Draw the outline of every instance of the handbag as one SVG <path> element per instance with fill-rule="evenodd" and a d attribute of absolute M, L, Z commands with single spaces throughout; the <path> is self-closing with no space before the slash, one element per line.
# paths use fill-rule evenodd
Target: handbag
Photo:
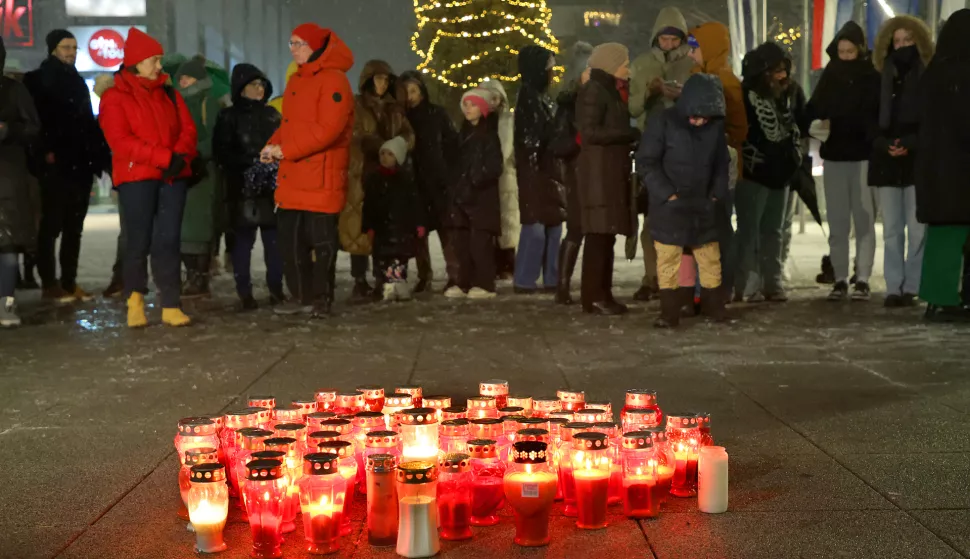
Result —
<path fill-rule="evenodd" d="M 244 198 L 249 199 L 272 197 L 275 192 L 277 185 L 277 178 L 279 167 L 279 162 L 267 163 L 258 162 L 248 168 L 243 173 L 243 183 L 242 194 Z"/>

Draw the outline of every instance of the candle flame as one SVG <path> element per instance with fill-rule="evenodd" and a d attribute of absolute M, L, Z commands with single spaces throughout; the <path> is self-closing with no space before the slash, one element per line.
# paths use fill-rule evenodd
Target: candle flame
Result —
<path fill-rule="evenodd" d="M 529 474 L 531 474 L 533 473 L 532 464 L 525 464 L 525 472 Z"/>
<path fill-rule="evenodd" d="M 320 502 L 320 506 L 323 507 L 327 505 L 329 500 L 327 496 L 323 495 L 325 496 L 321 496 Z"/>
<path fill-rule="evenodd" d="M 638 467 L 636 470 L 636 474 L 638 475 L 642 475 L 642 468 Z"/>

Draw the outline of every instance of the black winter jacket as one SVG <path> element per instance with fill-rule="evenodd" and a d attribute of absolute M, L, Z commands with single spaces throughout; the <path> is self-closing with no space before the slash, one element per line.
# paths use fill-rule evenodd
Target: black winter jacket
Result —
<path fill-rule="evenodd" d="M 578 83 L 571 88 L 560 93 L 557 99 L 557 109 L 554 122 L 554 130 L 550 148 L 552 154 L 556 159 L 557 182 L 564 186 L 566 197 L 566 216 L 567 226 L 570 231 L 582 232 L 581 212 L 577 180 L 576 167 L 581 148 L 577 140 L 578 130 L 576 126 L 576 102 L 578 94 Z"/>
<path fill-rule="evenodd" d="M 504 170 L 501 146 L 497 131 L 497 115 L 493 113 L 475 125 L 465 122 L 461 130 L 459 144 L 460 153 L 453 171 L 453 178 L 449 186 L 449 202 L 445 227 L 486 231 L 497 235 L 501 233 L 501 220 L 498 182 Z"/>
<path fill-rule="evenodd" d="M 519 191 L 520 223 L 528 224 L 560 225 L 565 218 L 565 198 L 562 185 L 555 180 L 554 159 L 549 149 L 553 134 L 553 123 L 555 112 L 555 105 L 547 93 L 549 85 L 549 72 L 546 66 L 553 52 L 541 47 L 531 45 L 522 49 L 518 57 L 519 69 L 522 76 L 522 85 L 518 93 L 514 116 L 514 147 L 517 183 Z"/>
<path fill-rule="evenodd" d="M 819 149 L 822 159 L 832 161 L 867 161 L 871 153 L 871 136 L 878 117 L 879 95 L 879 75 L 868 56 L 868 48 L 863 30 L 857 23 L 850 21 L 838 32 L 826 50 L 831 59 L 823 71 L 819 82 L 810 100 L 808 109 L 812 119 L 829 120 L 829 136 Z M 838 44 L 843 38 L 855 44 L 860 54 L 856 60 L 844 61 L 838 58 Z"/>
<path fill-rule="evenodd" d="M 401 82 L 415 81 L 419 86 L 423 95 L 423 100 L 418 106 L 407 109 L 407 119 L 415 133 L 415 145 L 412 156 L 415 177 L 425 214 L 426 226 L 429 231 L 437 230 L 447 209 L 448 171 L 449 161 L 454 161 L 458 151 L 458 134 L 453 122 L 443 107 L 430 102 L 427 90 L 420 73 L 413 71 L 402 73 L 400 78 Z"/>
<path fill-rule="evenodd" d="M 925 69 L 915 45 L 906 49 L 892 50 L 886 58 L 881 77 L 878 130 L 873 139 L 868 171 L 868 179 L 870 186 L 882 187 L 887 186 L 903 187 L 913 185 L 915 181 L 915 157 L 919 147 L 918 141 L 919 131 L 917 86 Z M 890 156 L 887 149 L 898 140 L 899 145 L 908 149 L 908 155 L 897 157 Z"/>
<path fill-rule="evenodd" d="M 647 125 L 636 155 L 638 171 L 643 183 L 647 186 L 649 199 L 649 227 L 654 240 L 662 244 L 684 247 L 700 246 L 717 240 L 717 200 L 727 200 L 730 194 L 728 185 L 729 157 L 723 119 L 726 111 L 723 90 L 717 77 L 709 74 L 694 74 L 685 84 L 681 95 L 674 106 L 656 114 Z M 696 127 L 689 123 L 690 116 L 702 116 L 711 119 L 704 126 Z"/>
<path fill-rule="evenodd" d="M 918 94 L 920 114 L 919 149 L 916 155 L 915 181 L 917 205 L 917 217 L 921 223 L 932 225 L 970 225 L 970 105 L 966 96 L 970 88 L 970 10 L 963 9 L 956 12 L 948 19 L 940 34 L 936 53 L 920 81 Z M 964 290 L 970 289 L 965 280 Z"/>
<path fill-rule="evenodd" d="M 425 227 L 425 215 L 417 186 L 408 172 L 400 167 L 390 171 L 380 166 L 378 171 L 367 176 L 364 182 L 365 195 L 362 220 L 362 231 L 374 231 L 373 255 L 378 258 L 398 258 L 404 260 L 415 257 L 418 240 L 418 227 Z"/>
<path fill-rule="evenodd" d="M 32 150 L 31 146 L 38 141 L 40 133 L 40 120 L 27 89 L 14 79 L 0 75 L 0 121 L 5 125 L 0 130 L 0 252 L 27 252 L 34 248 L 36 240 L 36 224 L 30 196 L 30 185 L 33 180 L 28 171 L 28 155 Z M 0 38 L 0 73 L 1 75 L 6 52 Z"/>
<path fill-rule="evenodd" d="M 249 64 L 238 64 L 232 70 L 232 95 L 233 105 L 220 111 L 213 134 L 212 155 L 222 170 L 226 181 L 226 197 L 231 223 L 235 226 L 271 225 L 275 223 L 273 193 L 268 193 L 259 199 L 245 199 L 243 192 L 243 173 L 258 161 L 260 152 L 281 123 L 281 115 L 272 107 L 265 104 L 272 95 L 272 85 L 259 69 Z M 263 100 L 256 101 L 242 97 L 242 92 L 246 85 L 257 79 L 264 80 L 265 92 Z"/>
<path fill-rule="evenodd" d="M 48 153 L 54 153 L 55 162 L 52 166 L 43 161 L 44 171 L 55 171 L 58 175 L 82 182 L 93 183 L 94 176 L 110 169 L 111 163 L 110 150 L 92 110 L 90 92 L 83 78 L 72 65 L 65 64 L 51 55 L 35 70 L 27 73 L 24 78 L 24 84 L 29 91 L 41 120 L 42 132 L 38 155 L 42 158 Z"/>

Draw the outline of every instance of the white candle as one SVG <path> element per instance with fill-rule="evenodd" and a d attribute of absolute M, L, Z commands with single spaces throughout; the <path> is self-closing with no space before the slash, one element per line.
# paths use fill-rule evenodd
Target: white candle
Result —
<path fill-rule="evenodd" d="M 189 511 L 191 521 L 196 533 L 196 547 L 199 552 L 212 553 L 223 551 L 228 548 L 223 539 L 223 531 L 226 521 L 228 510 L 228 502 L 220 504 L 210 502 L 206 499 L 202 499 L 194 510 Z"/>
<path fill-rule="evenodd" d="M 412 496 L 399 499 L 399 526 L 396 550 L 399 555 L 406 558 L 421 558 L 430 557 L 440 552 L 440 544 L 437 528 L 438 524 L 436 503 L 434 498 L 427 496 Z"/>
<path fill-rule="evenodd" d="M 724 447 L 716 446 L 707 446 L 700 449 L 698 464 L 698 505 L 700 512 L 715 514 L 726 512 L 728 506 L 728 489 L 729 457 Z"/>

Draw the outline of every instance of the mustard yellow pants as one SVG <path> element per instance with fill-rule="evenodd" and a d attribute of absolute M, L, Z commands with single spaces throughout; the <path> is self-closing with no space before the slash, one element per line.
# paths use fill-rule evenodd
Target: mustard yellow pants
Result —
<path fill-rule="evenodd" d="M 655 241 L 654 245 L 657 253 L 657 268 L 658 280 L 660 289 L 679 289 L 679 274 L 684 247 L 663 244 Z M 706 289 L 713 289 L 721 286 L 721 269 L 719 245 L 716 241 L 700 246 L 692 248 L 693 254 L 698 266 L 701 286 Z"/>

